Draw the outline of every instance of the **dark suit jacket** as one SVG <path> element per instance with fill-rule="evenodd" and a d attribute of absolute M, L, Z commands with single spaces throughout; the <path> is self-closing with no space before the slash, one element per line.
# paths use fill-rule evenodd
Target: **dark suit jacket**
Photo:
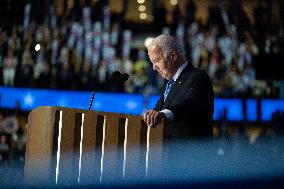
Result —
<path fill-rule="evenodd" d="M 212 136 L 213 128 L 214 96 L 213 88 L 212 83 L 207 73 L 196 68 L 194 68 L 192 64 L 188 64 L 185 68 L 181 73 L 176 81 L 172 87 L 164 103 L 164 99 L 163 94 L 165 87 L 161 92 L 160 99 L 157 103 L 155 109 L 157 110 L 168 109 L 173 112 L 174 118 L 167 129 L 167 134 L 169 138 L 178 139 L 185 139 L 193 137 L 208 136 Z"/>

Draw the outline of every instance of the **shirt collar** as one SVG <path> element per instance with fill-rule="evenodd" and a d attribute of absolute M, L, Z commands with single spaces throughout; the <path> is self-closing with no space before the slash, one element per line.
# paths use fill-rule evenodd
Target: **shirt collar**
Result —
<path fill-rule="evenodd" d="M 175 82 L 181 73 L 185 68 L 188 64 L 187 60 L 184 64 L 182 64 L 176 72 L 173 78 L 172 78 Z"/>

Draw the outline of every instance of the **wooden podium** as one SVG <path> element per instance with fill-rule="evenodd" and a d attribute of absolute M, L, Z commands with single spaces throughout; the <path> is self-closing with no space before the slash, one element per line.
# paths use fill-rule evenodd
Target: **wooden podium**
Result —
<path fill-rule="evenodd" d="M 139 179 L 148 178 L 162 170 L 162 157 L 165 127 L 165 121 L 164 120 L 155 127 L 148 127 L 143 120 L 143 116 L 137 116 L 113 113 L 90 111 L 58 107 L 43 106 L 35 109 L 29 114 L 28 121 L 24 180 L 26 184 L 69 184 L 83 183 L 86 184 L 106 182 L 110 180 Z"/>

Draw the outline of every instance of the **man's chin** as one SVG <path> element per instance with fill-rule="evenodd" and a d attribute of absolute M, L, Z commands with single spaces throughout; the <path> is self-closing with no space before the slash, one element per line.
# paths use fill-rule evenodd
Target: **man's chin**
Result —
<path fill-rule="evenodd" d="M 166 75 L 165 75 L 161 73 L 159 73 L 160 77 L 164 78 L 165 79 L 166 79 Z"/>
<path fill-rule="evenodd" d="M 160 75 L 163 79 L 167 79 L 166 76 L 162 75 Z"/>
<path fill-rule="evenodd" d="M 167 80 L 171 80 L 170 79 L 167 75 L 163 75 L 162 77 Z"/>

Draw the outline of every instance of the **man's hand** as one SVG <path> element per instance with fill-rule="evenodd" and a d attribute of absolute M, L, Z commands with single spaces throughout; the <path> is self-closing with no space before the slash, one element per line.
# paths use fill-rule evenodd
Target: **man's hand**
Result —
<path fill-rule="evenodd" d="M 162 112 L 157 111 L 153 110 L 149 110 L 143 114 L 145 115 L 143 116 L 144 120 L 148 126 L 152 126 L 158 123 L 162 117 L 165 117 L 165 114 Z"/>

